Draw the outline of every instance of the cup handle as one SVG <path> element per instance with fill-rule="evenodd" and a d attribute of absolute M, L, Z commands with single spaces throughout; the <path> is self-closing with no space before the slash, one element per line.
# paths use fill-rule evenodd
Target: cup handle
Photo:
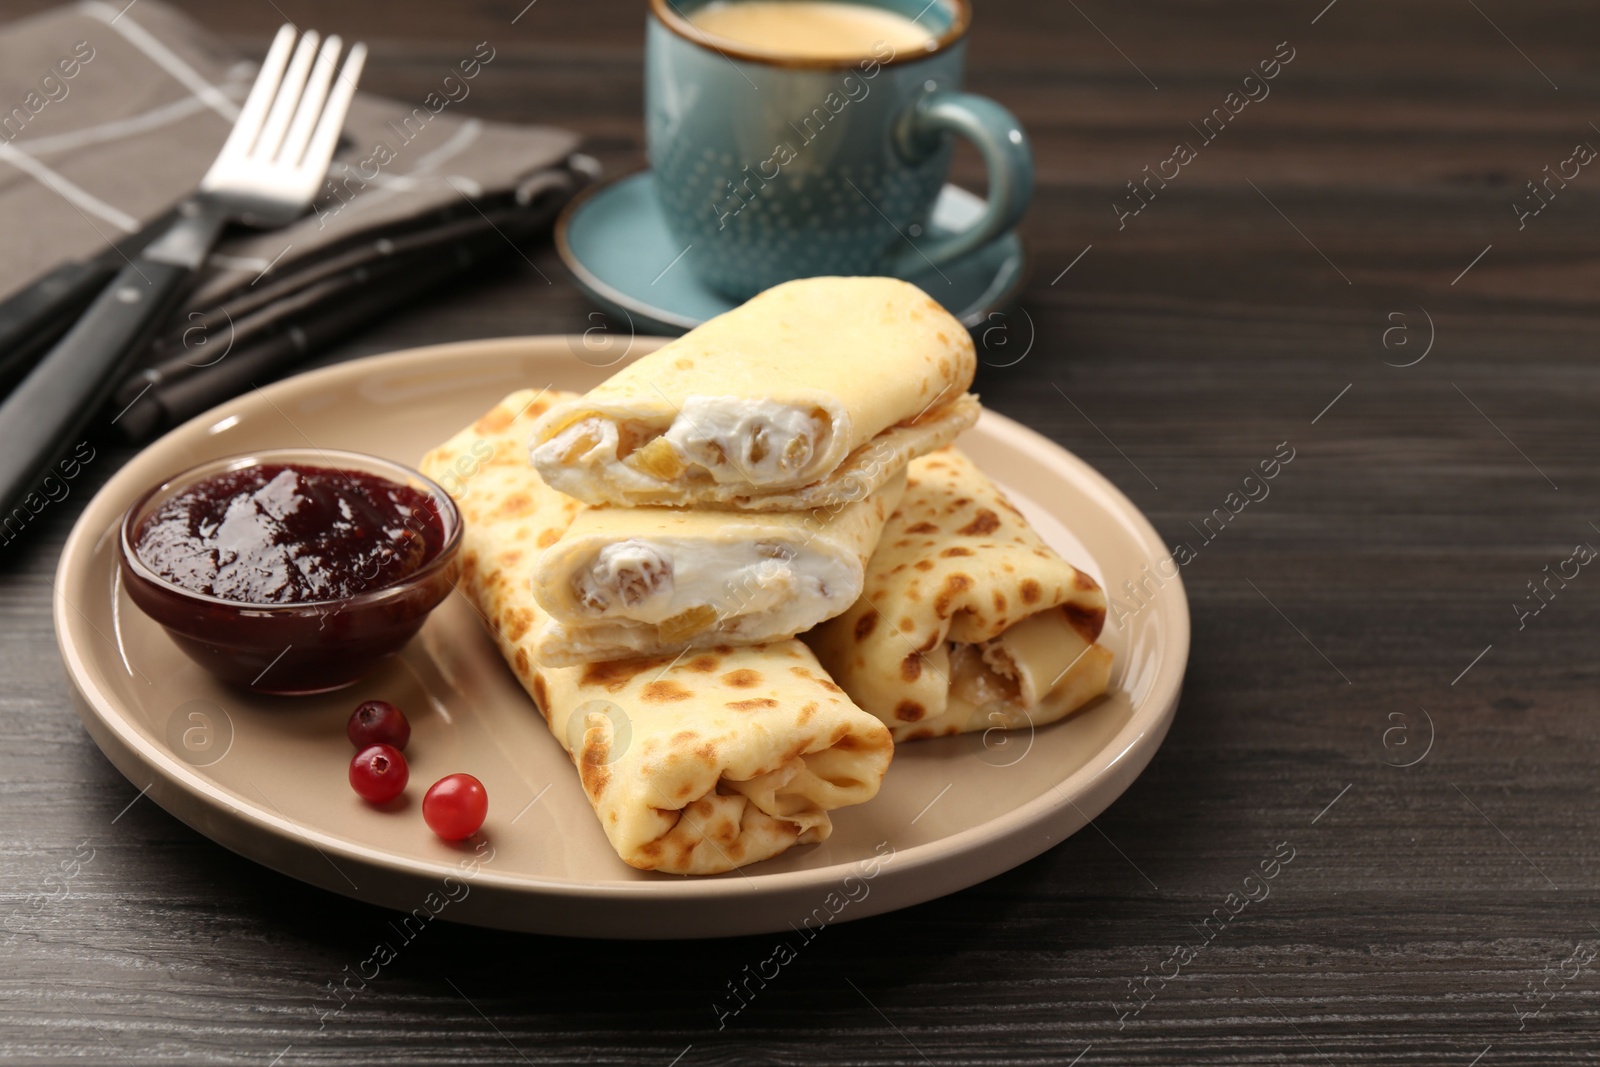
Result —
<path fill-rule="evenodd" d="M 905 111 L 896 128 L 896 145 L 902 156 L 913 164 L 929 157 L 939 148 L 941 136 L 948 131 L 966 137 L 977 147 L 987 166 L 989 190 L 986 211 L 971 227 L 909 250 L 895 261 L 901 274 L 925 270 L 930 262 L 937 267 L 974 251 L 1010 230 L 1018 223 L 1031 198 L 1033 183 L 1033 162 L 1030 141 L 1011 111 L 985 96 L 950 90 L 931 90 Z"/>

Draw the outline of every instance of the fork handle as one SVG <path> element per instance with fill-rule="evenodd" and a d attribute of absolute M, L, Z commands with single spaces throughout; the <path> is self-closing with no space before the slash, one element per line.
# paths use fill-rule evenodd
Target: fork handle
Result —
<path fill-rule="evenodd" d="M 56 461 L 80 438 L 184 290 L 199 263 L 187 256 L 182 263 L 150 258 L 148 249 L 125 266 L 83 315 L 0 405 L 0 524 L 5 524 L 24 503 L 29 514 L 37 512 L 51 487 L 45 481 Z"/>

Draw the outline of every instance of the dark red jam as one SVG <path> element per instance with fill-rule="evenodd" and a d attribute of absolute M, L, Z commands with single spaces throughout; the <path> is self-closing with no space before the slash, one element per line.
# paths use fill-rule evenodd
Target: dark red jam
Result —
<path fill-rule="evenodd" d="M 283 605 L 342 599 L 388 586 L 415 573 L 436 557 L 447 539 L 444 525 L 431 496 L 369 473 L 303 465 L 261 464 L 218 474 L 190 486 L 162 503 L 138 525 L 134 547 L 140 562 L 164 579 L 193 592 L 240 603 Z"/>

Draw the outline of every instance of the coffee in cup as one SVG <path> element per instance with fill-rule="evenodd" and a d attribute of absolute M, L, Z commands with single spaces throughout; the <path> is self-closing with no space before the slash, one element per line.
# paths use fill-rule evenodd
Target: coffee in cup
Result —
<path fill-rule="evenodd" d="M 646 53 L 646 113 L 648 149 L 657 197 L 685 264 L 714 288 L 741 299 L 792 278 L 823 275 L 920 274 L 967 255 L 1012 229 L 1025 209 L 1032 190 L 1032 159 L 1026 135 L 1010 112 L 989 99 L 960 91 L 970 10 L 966 0 L 860 0 L 840 3 L 811 0 L 651 0 Z M 958 233 L 929 233 L 928 218 L 949 171 L 952 132 L 974 141 L 989 170 L 989 204 L 979 217 Z"/>

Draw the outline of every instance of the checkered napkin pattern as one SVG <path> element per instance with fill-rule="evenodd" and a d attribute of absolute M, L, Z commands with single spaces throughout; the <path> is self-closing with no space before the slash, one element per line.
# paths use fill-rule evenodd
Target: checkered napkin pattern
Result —
<path fill-rule="evenodd" d="M 306 354 L 478 260 L 547 229 L 557 210 L 587 178 L 574 134 L 563 130 L 485 122 L 465 113 L 477 78 L 492 78 L 498 54 L 492 42 L 464 46 L 458 60 L 440 69 L 438 84 L 414 101 L 399 102 L 357 93 L 328 180 L 312 211 L 290 227 L 269 231 L 231 230 L 217 247 L 192 294 L 148 355 L 150 366 L 184 373 L 147 373 L 118 395 L 122 402 L 142 381 L 155 395 L 125 423 L 139 437 L 224 398 L 223 383 L 294 353 Z M 258 69 L 183 15 L 156 0 L 88 0 L 0 27 L 0 229 L 6 254 L 0 257 L 0 297 L 64 262 L 94 257 L 161 216 L 196 186 L 225 140 Z M 204 376 L 182 369 L 217 359 Z M 187 398 L 171 383 L 193 378 Z"/>

